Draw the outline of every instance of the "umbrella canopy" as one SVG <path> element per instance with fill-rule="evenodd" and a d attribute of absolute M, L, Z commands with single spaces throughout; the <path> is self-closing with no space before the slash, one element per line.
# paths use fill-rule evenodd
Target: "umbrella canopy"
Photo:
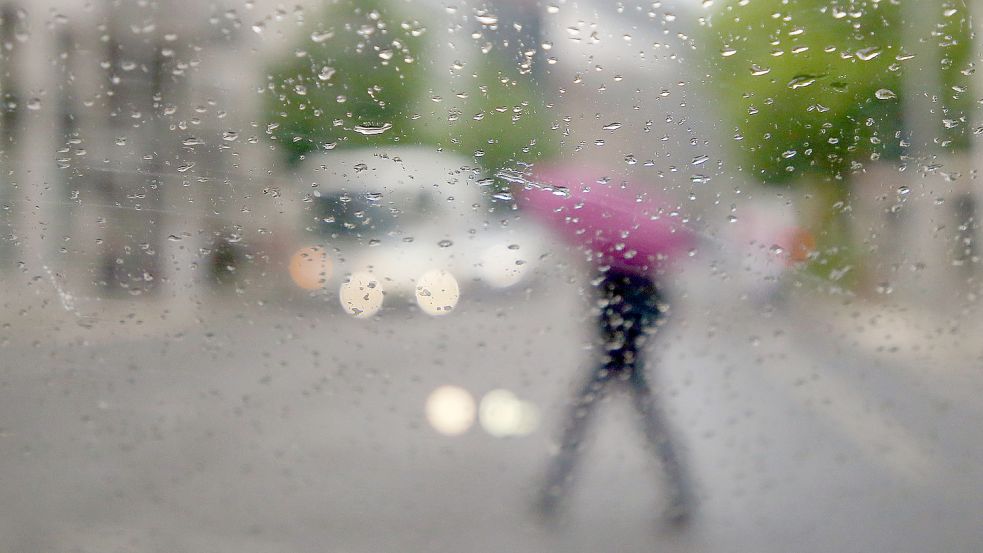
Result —
<path fill-rule="evenodd" d="M 520 207 L 529 212 L 562 235 L 565 240 L 587 250 L 595 263 L 638 273 L 648 273 L 664 267 L 666 262 L 691 246 L 693 237 L 678 220 L 670 215 L 671 209 L 666 201 L 647 188 L 604 178 L 605 172 L 594 168 L 571 166 L 555 166 L 536 169 L 515 194 Z"/>

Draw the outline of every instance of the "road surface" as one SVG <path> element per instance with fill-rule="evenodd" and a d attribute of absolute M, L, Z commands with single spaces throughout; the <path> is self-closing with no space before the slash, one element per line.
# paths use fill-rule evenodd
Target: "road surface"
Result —
<path fill-rule="evenodd" d="M 0 552 L 409 552 L 594 551 L 809 552 L 813 551 L 966 552 L 983 550 L 983 435 L 978 428 L 983 402 L 925 368 L 858 357 L 792 307 L 766 308 L 725 294 L 682 297 L 652 353 L 653 380 L 680 433 L 699 486 L 700 509 L 691 526 L 673 533 L 660 524 L 660 469 L 648 453 L 626 396 L 614 394 L 601 405 L 567 509 L 555 527 L 539 526 L 529 507 L 549 457 L 571 392 L 590 362 L 591 322 L 583 277 L 538 279 L 527 291 L 467 296 L 450 316 L 432 319 L 413 309 L 386 310 L 377 320 L 354 320 L 340 311 L 334 298 L 282 298 L 261 303 L 249 295 L 211 300 L 184 317 L 115 299 L 82 326 L 69 311 L 47 318 L 6 310 L 0 378 Z M 429 426 L 423 409 L 428 393 L 445 384 L 457 385 L 477 397 L 502 387 L 541 409 L 539 425 L 527 436 L 494 439 L 477 424 L 461 436 L 444 436 Z M 952 367 L 978 386 L 973 367 Z M 57 297 L 45 308 L 59 313 Z"/>

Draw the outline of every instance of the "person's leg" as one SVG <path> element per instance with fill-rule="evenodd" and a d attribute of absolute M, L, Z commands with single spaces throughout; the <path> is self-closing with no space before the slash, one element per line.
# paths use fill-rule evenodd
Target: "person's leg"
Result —
<path fill-rule="evenodd" d="M 688 471 L 676 446 L 670 426 L 658 404 L 646 377 L 644 365 L 641 360 L 636 358 L 629 368 L 627 375 L 634 406 L 641 418 L 646 438 L 658 457 L 665 472 L 668 489 L 668 501 L 667 515 L 672 521 L 683 522 L 690 514 L 694 502 L 692 485 Z M 636 326 L 636 332 L 631 334 L 638 352 L 642 350 L 646 338 L 654 332 L 663 315 L 659 308 L 660 296 L 653 282 L 639 283 L 630 300 L 634 307 L 627 314 Z"/>
<path fill-rule="evenodd" d="M 602 365 L 597 367 L 583 385 L 570 408 L 565 427 L 561 438 L 558 452 L 551 462 L 547 471 L 545 484 L 540 493 L 538 507 L 543 515 L 552 515 L 566 493 L 582 447 L 587 427 L 611 377 L 611 373 Z"/>
<path fill-rule="evenodd" d="M 623 293 L 626 281 L 620 273 L 609 273 L 604 276 L 599 288 L 603 304 L 598 320 L 603 356 L 601 362 L 591 373 L 575 398 L 569 412 L 557 455 L 553 459 L 547 471 L 546 482 L 539 499 L 539 508 L 543 514 L 552 515 L 567 490 L 581 450 L 589 421 L 603 395 L 606 385 L 614 378 L 621 374 L 627 358 L 634 359 L 634 354 L 626 350 L 623 322 Z"/>
<path fill-rule="evenodd" d="M 641 368 L 636 368 L 628 378 L 635 408 L 640 415 L 647 440 L 661 462 L 666 478 L 668 502 L 666 514 L 672 520 L 681 521 L 689 516 L 693 507 L 694 499 L 690 476 L 678 450 L 669 425 L 664 414 L 658 405 Z"/>

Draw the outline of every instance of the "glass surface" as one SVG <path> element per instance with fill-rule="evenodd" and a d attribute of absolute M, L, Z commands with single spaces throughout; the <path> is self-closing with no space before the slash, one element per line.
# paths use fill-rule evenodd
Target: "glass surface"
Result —
<path fill-rule="evenodd" d="M 983 551 L 983 371 L 980 240 L 981 41 L 975 33 L 980 1 L 947 0 L 0 0 L 0 552 L 73 552 L 850 551 Z"/>

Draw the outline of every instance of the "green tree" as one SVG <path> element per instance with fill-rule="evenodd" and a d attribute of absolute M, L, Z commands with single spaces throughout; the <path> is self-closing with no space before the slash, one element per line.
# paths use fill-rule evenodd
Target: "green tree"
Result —
<path fill-rule="evenodd" d="M 913 24 L 902 4 L 893 0 L 724 0 L 707 20 L 707 75 L 728 124 L 736 131 L 734 145 L 741 168 L 763 183 L 777 185 L 806 184 L 817 201 L 812 223 L 822 266 L 835 268 L 855 261 L 844 213 L 849 203 L 849 184 L 852 173 L 868 160 L 901 158 L 910 129 L 906 129 L 905 99 L 913 93 L 903 88 L 913 82 L 905 73 L 915 51 L 927 50 L 920 44 L 911 44 Z M 940 147 L 952 150 L 968 147 L 966 128 L 971 101 L 968 92 L 972 43 L 967 10 L 963 2 L 947 2 L 933 7 L 930 35 L 923 41 L 941 64 L 938 71 L 943 88 L 937 128 L 928 130 Z"/>
<path fill-rule="evenodd" d="M 457 95 L 442 104 L 430 101 L 435 94 L 432 85 L 444 74 L 428 62 L 433 47 L 427 28 L 431 22 L 408 17 L 400 3 L 389 0 L 339 0 L 328 4 L 305 30 L 301 41 L 288 56 L 270 69 L 268 80 L 267 121 L 272 139 L 278 142 L 288 162 L 296 163 L 308 153 L 319 149 L 420 142 L 473 157 L 487 175 L 517 161 L 532 162 L 555 151 L 543 98 L 529 75 L 512 66 L 496 51 L 476 56 L 465 65 L 472 69 L 456 77 Z"/>
<path fill-rule="evenodd" d="M 267 110 L 271 136 L 280 143 L 288 161 L 296 162 L 309 152 L 323 148 L 385 144 L 413 138 L 413 131 L 409 115 L 425 84 L 425 70 L 420 59 L 426 59 L 423 25 L 406 15 L 398 4 L 382 0 L 339 0 L 326 6 L 306 29 L 300 44 L 269 71 Z"/>
<path fill-rule="evenodd" d="M 951 153 L 969 150 L 972 133 L 970 129 L 970 115 L 976 102 L 972 94 L 972 82 L 975 71 L 972 21 L 966 5 L 961 1 L 950 0 L 941 3 L 940 9 L 942 17 L 931 37 L 930 46 L 935 49 L 941 68 L 941 82 L 942 126 L 940 147 L 945 151 Z"/>
<path fill-rule="evenodd" d="M 545 99 L 530 76 L 509 65 L 505 57 L 493 52 L 480 55 L 472 60 L 473 69 L 462 74 L 455 83 L 466 97 L 461 104 L 449 108 L 449 113 L 431 116 L 426 123 L 426 133 L 431 141 L 447 149 L 459 152 L 474 159 L 489 174 L 506 167 L 513 167 L 518 163 L 532 163 L 554 155 L 558 147 Z"/>

